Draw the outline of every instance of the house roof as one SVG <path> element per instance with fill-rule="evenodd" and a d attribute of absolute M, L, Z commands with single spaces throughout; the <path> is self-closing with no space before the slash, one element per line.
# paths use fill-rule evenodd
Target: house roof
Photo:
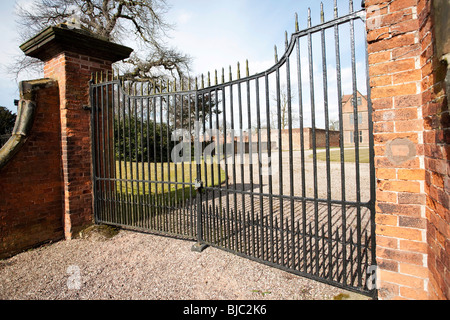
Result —
<path fill-rule="evenodd" d="M 349 94 L 347 95 L 343 95 L 342 98 L 342 104 L 346 104 L 353 96 L 353 94 Z M 363 96 L 358 90 L 357 92 L 357 96 L 360 96 L 367 100 L 367 98 L 364 94 Z"/>

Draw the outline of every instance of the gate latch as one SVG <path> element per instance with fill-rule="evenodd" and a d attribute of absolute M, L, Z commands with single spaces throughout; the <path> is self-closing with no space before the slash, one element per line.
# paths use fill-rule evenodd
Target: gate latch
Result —
<path fill-rule="evenodd" d="M 194 188 L 196 191 L 200 191 L 200 193 L 203 187 L 203 182 L 201 180 L 197 179 L 194 182 Z"/>

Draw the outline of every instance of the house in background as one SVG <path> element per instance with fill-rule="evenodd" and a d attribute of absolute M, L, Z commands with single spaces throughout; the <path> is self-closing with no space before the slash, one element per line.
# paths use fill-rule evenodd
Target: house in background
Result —
<path fill-rule="evenodd" d="M 358 132 L 355 132 L 355 120 L 353 94 L 343 96 L 342 101 L 343 134 L 344 146 L 354 146 L 355 142 L 355 139 L 358 139 L 360 146 L 369 146 L 369 133 L 368 129 L 369 124 L 368 119 L 368 106 L 367 97 L 363 95 L 357 90 L 357 114 Z"/>

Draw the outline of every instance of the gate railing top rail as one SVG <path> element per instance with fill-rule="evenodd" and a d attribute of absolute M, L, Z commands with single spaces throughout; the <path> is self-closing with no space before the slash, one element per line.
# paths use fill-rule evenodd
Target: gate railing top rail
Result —
<path fill-rule="evenodd" d="M 168 79 L 164 80 L 136 79 L 121 75 L 119 71 L 113 69 L 112 73 L 106 72 L 105 74 L 96 72 L 91 74 L 91 82 L 93 86 L 109 83 L 116 83 L 120 84 L 124 94 L 137 97 L 141 97 L 166 95 L 169 93 L 183 93 L 187 94 L 205 90 L 211 91 L 216 89 L 261 78 L 274 72 L 285 64 L 287 59 L 295 49 L 296 39 L 308 35 L 320 32 L 320 31 L 358 19 L 365 21 L 367 12 L 363 9 L 358 11 L 353 11 L 353 1 L 349 0 L 349 13 L 343 16 L 338 16 L 337 0 L 334 0 L 334 18 L 329 21 L 325 21 L 325 17 L 323 3 L 321 3 L 320 24 L 313 26 L 311 24 L 311 11 L 308 7 L 307 27 L 303 30 L 299 30 L 298 13 L 295 14 L 295 32 L 291 34 L 290 40 L 288 40 L 288 31 L 285 32 L 285 53 L 278 59 L 278 50 L 276 44 L 274 47 L 274 53 L 275 61 L 274 65 L 267 70 L 250 75 L 249 63 L 246 59 L 246 76 L 241 78 L 240 62 L 237 63 L 236 79 L 233 80 L 232 65 L 229 66 L 229 78 L 227 82 L 225 79 L 225 68 L 222 68 L 221 79 L 219 84 L 218 70 L 215 70 L 214 81 L 213 83 L 211 73 L 203 74 L 197 77 L 189 78 L 188 77 L 179 79 L 173 77 L 172 82 Z M 364 1 L 362 1 L 362 7 L 364 8 Z M 140 89 L 136 88 L 140 85 Z"/>

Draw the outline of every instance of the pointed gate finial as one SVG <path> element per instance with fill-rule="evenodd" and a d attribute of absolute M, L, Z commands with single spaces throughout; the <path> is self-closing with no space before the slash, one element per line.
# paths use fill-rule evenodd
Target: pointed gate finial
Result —
<path fill-rule="evenodd" d="M 338 18 L 338 13 L 337 0 L 334 0 L 334 18 Z"/>
<path fill-rule="evenodd" d="M 241 63 L 237 62 L 237 76 L 239 80 L 240 78 L 240 64 Z"/>
<path fill-rule="evenodd" d="M 311 26 L 311 10 L 312 9 L 308 8 L 308 28 L 312 27 Z"/>
<path fill-rule="evenodd" d="M 285 50 L 287 51 L 289 44 L 288 37 L 288 33 L 289 32 L 285 31 Z"/>
<path fill-rule="evenodd" d="M 320 12 L 321 19 L 321 23 L 324 23 L 325 21 L 324 15 L 324 11 L 323 2 L 320 3 L 320 7 L 321 13 Z"/>
<path fill-rule="evenodd" d="M 278 56 L 277 51 L 277 47 L 275 44 L 274 49 L 275 59 L 275 63 L 278 63 Z"/>

